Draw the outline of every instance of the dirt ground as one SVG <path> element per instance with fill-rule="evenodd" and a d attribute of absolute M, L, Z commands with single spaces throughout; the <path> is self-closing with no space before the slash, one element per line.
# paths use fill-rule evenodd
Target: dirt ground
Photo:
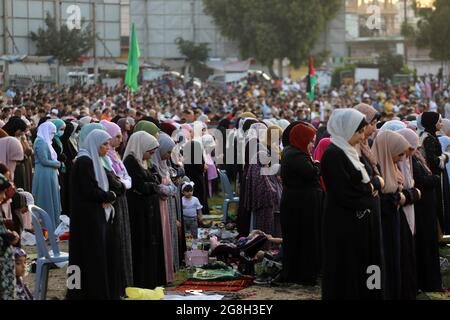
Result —
<path fill-rule="evenodd" d="M 208 292 L 208 294 L 223 294 L 225 300 L 321 300 L 321 291 L 319 286 L 313 287 L 304 287 L 297 285 L 274 287 L 255 285 L 236 293 L 216 292 Z M 66 291 L 66 268 L 61 269 L 54 269 L 50 270 L 47 296 L 47 300 L 64 300 Z M 450 300 L 450 292 L 445 293 L 423 294 L 418 296 L 418 300 Z M 29 273 L 25 281 L 31 291 L 34 292 L 34 285 L 35 273 Z M 443 274 L 444 287 L 450 287 L 450 270 Z M 183 292 L 177 291 L 173 291 L 174 287 L 168 287 L 165 294 L 172 294 L 183 295 Z M 61 242 L 59 245 L 61 251 L 68 252 L 68 242 Z M 445 257 L 450 260 L 450 247 L 448 247 L 440 253 Z M 26 253 L 31 254 L 36 253 L 36 247 L 25 247 Z M 184 276 L 180 273 L 177 277 L 175 285 L 180 284 Z"/>
<path fill-rule="evenodd" d="M 308 288 L 299 286 L 279 287 L 256 286 L 252 286 L 237 293 L 215 292 L 218 294 L 223 294 L 227 300 L 316 300 L 320 299 L 320 287 Z M 66 290 L 66 268 L 60 269 L 51 269 L 49 275 L 49 279 L 47 296 L 47 300 L 62 300 L 65 298 Z M 32 293 L 34 292 L 35 273 L 29 273 L 26 278 L 25 281 Z M 68 252 L 68 246 L 67 242 L 61 242 L 59 245 L 61 251 Z M 36 247 L 25 247 L 26 252 L 33 255 L 36 251 Z M 171 288 L 167 288 L 166 293 L 181 295 L 184 293 L 177 291 L 172 291 L 173 287 Z"/>

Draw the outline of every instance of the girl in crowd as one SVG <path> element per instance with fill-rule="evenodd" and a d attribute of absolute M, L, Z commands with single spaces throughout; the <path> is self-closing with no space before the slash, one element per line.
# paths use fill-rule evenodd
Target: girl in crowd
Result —
<path fill-rule="evenodd" d="M 373 256 L 374 260 L 373 265 L 379 266 L 382 273 L 382 280 L 386 279 L 383 274 L 385 268 L 382 238 L 381 213 L 379 193 L 380 195 L 384 184 L 384 180 L 380 174 L 380 169 L 376 159 L 371 149 L 373 139 L 377 131 L 376 126 L 381 116 L 376 109 L 369 105 L 365 104 L 359 104 L 353 108 L 364 114 L 367 124 L 364 130 L 364 139 L 356 147 L 361 161 L 364 165 L 366 170 L 377 193 L 374 195 L 376 199 L 375 203 L 376 205 L 371 215 L 371 227 L 374 243 L 373 247 L 375 251 Z"/>
<path fill-rule="evenodd" d="M 246 177 L 245 191 L 246 197 L 243 201 L 246 209 L 251 213 L 251 222 L 250 231 L 255 230 L 260 230 L 267 234 L 280 236 L 275 232 L 281 228 L 276 226 L 275 216 L 275 212 L 279 212 L 279 205 L 281 197 L 282 188 L 278 180 L 279 158 L 279 149 L 272 148 L 276 161 L 272 161 L 269 147 L 270 140 L 267 141 L 268 134 L 266 126 L 259 123 L 257 127 L 253 126 L 248 130 L 260 130 L 260 134 L 256 131 L 255 134 L 263 137 L 263 141 L 257 140 L 256 151 L 252 151 L 250 162 L 248 166 Z"/>
<path fill-rule="evenodd" d="M 327 127 L 332 139 L 332 143 L 324 153 L 321 164 L 322 172 L 327 191 L 323 227 L 324 250 L 322 294 L 323 299 L 368 299 L 381 297 L 379 286 L 372 292 L 367 286 L 367 270 L 376 260 L 380 245 L 377 241 L 372 229 L 373 216 L 378 208 L 375 188 L 371 182 L 371 178 L 360 158 L 356 148 L 365 138 L 365 129 L 368 124 L 365 115 L 354 109 L 338 109 L 333 112 Z"/>
<path fill-rule="evenodd" d="M 64 150 L 65 158 L 64 164 L 66 172 L 64 176 L 64 188 L 61 192 L 61 198 L 62 210 L 65 214 L 70 215 L 70 196 L 71 192 L 70 187 L 71 173 L 73 164 L 78 153 L 78 143 L 74 141 L 75 133 L 79 125 L 76 122 L 66 121 L 66 128 L 63 135 L 59 138 L 62 144 L 62 149 Z"/>
<path fill-rule="evenodd" d="M 28 130 L 28 127 L 25 121 L 18 117 L 11 117 L 4 127 L 2 129 L 6 131 L 10 137 L 14 137 L 18 139 L 22 146 L 24 155 L 23 160 L 17 163 L 16 169 L 14 175 L 14 183 L 18 188 L 22 188 L 27 191 L 31 191 L 32 175 L 32 161 L 33 149 L 28 140 L 26 134 Z"/>
<path fill-rule="evenodd" d="M 33 179 L 32 193 L 35 198 L 36 205 L 46 211 L 50 216 L 55 228 L 60 224 L 59 217 L 61 213 L 60 189 L 58 179 L 58 170 L 61 166 L 61 164 L 57 159 L 57 154 L 52 146 L 52 142 L 57 130 L 56 126 L 51 122 L 45 122 L 38 129 L 37 138 L 34 143 L 35 157 L 35 171 Z"/>
<path fill-rule="evenodd" d="M 172 210 L 169 210 L 169 201 L 174 201 L 174 196 L 178 189 L 174 185 L 171 180 L 168 162 L 170 159 L 172 151 L 175 146 L 175 144 L 171 137 L 164 133 L 159 135 L 159 148 L 152 158 L 152 163 L 154 169 L 161 179 L 160 190 L 161 196 L 160 205 L 160 209 L 164 242 L 164 249 L 166 269 L 166 277 L 167 283 L 172 283 L 174 279 L 174 269 L 178 269 L 179 265 L 178 241 L 177 222 L 177 213 Z"/>
<path fill-rule="evenodd" d="M 401 234 L 402 226 L 407 225 L 406 218 L 401 209 L 402 206 L 406 204 L 406 198 L 403 192 L 403 186 L 404 178 L 397 165 L 404 158 L 410 147 L 410 145 L 406 139 L 398 133 L 389 130 L 378 134 L 375 140 L 372 150 L 380 166 L 380 172 L 385 182 L 384 188 L 382 188 L 381 201 L 381 214 L 383 241 L 383 246 L 386 268 L 385 266 L 384 297 L 389 300 L 398 299 L 401 297 L 401 260 L 400 256 Z M 409 280 L 414 281 L 414 279 Z"/>
<path fill-rule="evenodd" d="M 85 145 L 80 151 L 73 167 L 72 178 L 72 197 L 69 251 L 69 264 L 79 266 L 81 274 L 81 289 L 68 289 L 68 299 L 111 299 L 111 295 L 110 268 L 108 253 L 108 248 L 111 244 L 108 240 L 108 226 L 114 220 L 114 211 L 111 205 L 117 198 L 115 193 L 111 191 L 103 163 L 103 159 L 108 153 L 111 136 L 104 130 L 94 130 L 88 135 Z"/>
<path fill-rule="evenodd" d="M 442 152 L 442 147 L 436 133 L 442 130 L 442 120 L 440 114 L 433 112 L 424 112 L 422 115 L 421 122 L 425 130 L 420 138 L 420 145 L 427 161 L 428 166 L 434 175 L 440 176 L 440 187 L 436 189 L 437 201 L 437 213 L 441 234 L 450 234 L 450 189 L 446 166 L 449 161 L 449 156 L 445 153 Z"/>
<path fill-rule="evenodd" d="M 414 239 L 416 231 L 415 214 L 415 208 L 414 204 L 419 201 L 421 197 L 421 193 L 419 189 L 415 188 L 415 182 L 413 176 L 413 170 L 412 157 L 418 146 L 417 134 L 409 128 L 396 131 L 407 140 L 410 145 L 405 158 L 397 164 L 403 176 L 403 193 L 406 199 L 405 205 L 402 207 L 401 220 L 401 272 L 401 299 L 415 300 L 417 293 L 417 279 L 416 260 Z"/>
<path fill-rule="evenodd" d="M 320 267 L 320 228 L 319 224 L 322 207 L 322 191 L 319 180 L 320 172 L 318 164 L 312 160 L 311 152 L 314 145 L 315 129 L 299 123 L 290 130 L 289 139 L 289 145 L 283 150 L 281 162 L 281 177 L 283 185 L 283 189 L 280 207 L 282 233 L 283 237 L 283 263 L 284 281 L 311 286 L 316 285 Z"/>
<path fill-rule="evenodd" d="M 55 125 L 57 130 L 55 135 L 53 139 L 52 145 L 57 155 L 57 159 L 61 164 L 61 165 L 58 171 L 58 178 L 60 189 L 61 201 L 61 205 L 62 209 L 67 207 L 65 202 L 66 186 L 64 182 L 66 181 L 66 173 L 67 175 L 66 165 L 67 157 L 65 153 L 61 139 L 60 139 L 64 134 L 66 127 L 66 123 L 60 119 L 54 119 L 50 121 Z M 63 214 L 67 214 L 67 211 L 62 210 Z"/>
<path fill-rule="evenodd" d="M 131 189 L 132 183 L 131 179 L 117 151 L 122 139 L 121 128 L 116 124 L 102 119 L 101 123 L 112 138 L 110 148 L 105 159 L 104 165 L 111 185 L 115 185 L 118 190 L 122 189 L 121 195 L 117 194 L 117 198 L 114 204 L 115 215 L 112 233 L 113 250 L 112 254 L 118 258 L 114 261 L 116 266 L 116 278 L 114 282 L 118 285 L 114 290 L 116 297 L 124 296 L 126 288 L 132 286 L 133 282 L 132 256 L 129 213 L 127 199 L 124 191 Z"/>
<path fill-rule="evenodd" d="M 0 282 L 0 300 L 15 300 L 15 289 L 16 285 L 15 278 L 15 267 L 13 245 L 17 244 L 19 240 L 19 235 L 7 229 L 4 222 L 4 216 L 1 205 L 0 207 Z M 11 184 L 4 175 L 0 174 L 0 204 L 3 204 L 6 198 L 5 193 L 6 190 L 11 187 Z"/>
<path fill-rule="evenodd" d="M 412 155 L 413 177 L 416 186 L 421 192 L 421 199 L 415 203 L 414 207 L 415 215 L 415 246 L 417 279 L 417 288 L 424 292 L 435 292 L 442 291 L 442 283 L 440 270 L 440 266 L 438 237 L 438 220 L 435 214 L 437 204 L 436 189 L 440 187 L 440 177 L 432 174 L 419 148 L 419 138 L 417 134 L 411 131 L 405 138 L 406 138 L 414 150 Z"/>
<path fill-rule="evenodd" d="M 139 132 L 140 131 L 144 131 L 150 134 L 156 138 L 158 139 L 161 130 L 157 125 L 152 122 L 143 120 L 142 120 L 138 122 L 134 128 L 133 133 Z"/>
<path fill-rule="evenodd" d="M 152 156 L 157 150 L 159 146 L 157 139 L 145 132 L 137 132 L 132 135 L 128 143 L 124 156 L 124 164 L 132 180 L 132 187 L 127 192 L 127 198 L 130 215 L 130 223 L 132 243 L 133 268 L 134 286 L 142 288 L 154 289 L 155 287 L 166 284 L 165 262 L 159 199 L 159 181 L 157 176 L 151 172 L 148 163 Z"/>
<path fill-rule="evenodd" d="M 131 125 L 127 118 L 121 118 L 123 119 L 119 119 L 117 123 L 118 125 L 121 129 L 122 135 L 122 140 L 118 150 L 120 155 L 123 155 L 125 151 L 125 149 L 127 145 L 129 134 L 130 131 L 131 133 Z"/>

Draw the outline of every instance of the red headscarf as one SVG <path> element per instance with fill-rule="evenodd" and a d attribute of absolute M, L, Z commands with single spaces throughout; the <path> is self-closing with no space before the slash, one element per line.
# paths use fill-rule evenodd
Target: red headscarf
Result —
<path fill-rule="evenodd" d="M 297 124 L 291 131 L 289 136 L 290 144 L 301 151 L 302 151 L 307 154 L 310 154 L 307 147 L 313 141 L 315 136 L 316 136 L 316 130 L 308 126 L 301 124 Z"/>

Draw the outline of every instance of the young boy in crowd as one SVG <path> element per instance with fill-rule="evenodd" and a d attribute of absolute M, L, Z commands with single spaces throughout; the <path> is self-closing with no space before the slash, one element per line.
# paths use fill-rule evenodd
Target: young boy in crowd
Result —
<path fill-rule="evenodd" d="M 33 296 L 22 279 L 26 276 L 26 262 L 27 256 L 26 252 L 22 249 L 16 247 L 14 255 L 15 255 L 15 263 L 16 285 L 16 300 L 33 300 Z"/>
<path fill-rule="evenodd" d="M 183 217 L 185 228 L 185 233 L 190 233 L 194 239 L 198 239 L 198 220 L 202 219 L 202 209 L 203 207 L 200 203 L 198 198 L 193 196 L 193 192 L 194 182 L 185 182 L 182 186 L 181 190 L 183 195 L 182 200 L 183 213 Z"/>

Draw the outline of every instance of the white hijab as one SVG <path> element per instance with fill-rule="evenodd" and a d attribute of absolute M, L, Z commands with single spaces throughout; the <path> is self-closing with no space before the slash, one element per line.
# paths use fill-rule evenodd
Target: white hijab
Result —
<path fill-rule="evenodd" d="M 103 191 L 108 192 L 109 190 L 109 184 L 103 164 L 102 158 L 99 154 L 99 149 L 101 145 L 108 141 L 112 139 L 110 135 L 106 131 L 95 129 L 88 135 L 85 142 L 83 148 L 79 150 L 78 157 L 86 156 L 92 160 L 94 168 L 95 177 L 97 181 L 98 185 Z M 105 213 L 106 221 L 109 221 L 112 212 L 114 207 L 110 206 L 104 209 Z"/>
<path fill-rule="evenodd" d="M 327 130 L 330 134 L 332 139 L 332 143 L 338 147 L 344 152 L 355 168 L 357 170 L 361 172 L 362 176 L 362 182 L 367 183 L 371 181 L 363 163 L 361 163 L 357 150 L 352 146 L 348 142 L 355 133 L 365 116 L 364 114 L 354 109 L 335 109 L 332 114 L 327 126 Z"/>
<path fill-rule="evenodd" d="M 55 125 L 51 122 L 45 122 L 38 127 L 37 137 L 42 139 L 48 145 L 51 155 L 52 160 L 57 160 L 57 155 L 52 145 L 52 141 L 56 133 L 57 129 Z"/>
<path fill-rule="evenodd" d="M 109 191 L 109 185 L 105 170 L 104 169 L 102 158 L 99 155 L 99 149 L 101 145 L 108 141 L 112 139 L 110 135 L 106 131 L 95 129 L 87 136 L 86 143 L 84 144 L 84 148 L 80 149 L 77 157 L 87 156 L 92 160 L 94 167 L 95 176 L 98 184 L 101 189 L 105 191 Z"/>
<path fill-rule="evenodd" d="M 127 145 L 124 155 L 124 160 L 128 155 L 132 155 L 140 165 L 143 169 L 148 169 L 148 162 L 143 160 L 144 153 L 148 151 L 153 150 L 159 147 L 159 143 L 157 139 L 148 133 L 143 131 L 138 131 L 140 132 L 133 133 L 130 138 Z"/>

